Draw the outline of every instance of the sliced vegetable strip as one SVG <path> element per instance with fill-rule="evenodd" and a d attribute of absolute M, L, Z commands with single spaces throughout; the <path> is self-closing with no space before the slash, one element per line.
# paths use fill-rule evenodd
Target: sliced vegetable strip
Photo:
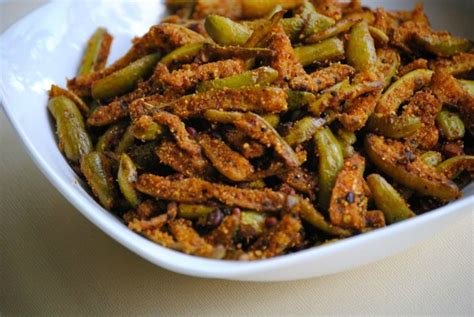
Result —
<path fill-rule="evenodd" d="M 370 135 L 366 139 L 365 148 L 369 157 L 381 170 L 401 184 L 422 194 L 436 197 L 447 200 L 453 199 L 460 196 L 460 192 L 456 185 L 443 175 L 439 174 L 434 168 L 426 164 L 407 147 L 398 141 L 385 140 L 381 137 Z"/>

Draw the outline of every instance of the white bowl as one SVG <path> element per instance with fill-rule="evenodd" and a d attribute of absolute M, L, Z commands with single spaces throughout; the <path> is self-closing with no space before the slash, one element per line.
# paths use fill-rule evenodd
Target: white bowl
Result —
<path fill-rule="evenodd" d="M 52 2 L 39 9 L 17 23 L 0 37 L 0 57 L 1 73 L 0 92 L 1 102 L 8 116 L 35 163 L 57 189 L 88 219 L 113 238 L 134 252 L 155 264 L 173 271 L 194 276 L 240 280 L 265 281 L 290 280 L 313 277 L 347 270 L 394 254 L 432 236 L 474 209 L 474 184 L 469 185 L 464 198 L 446 206 L 406 221 L 335 243 L 271 259 L 253 262 L 238 262 L 205 259 L 187 255 L 164 248 L 132 232 L 117 218 L 97 204 L 82 186 L 81 182 L 58 150 L 53 127 L 47 112 L 47 91 L 52 83 L 65 86 L 65 77 L 74 77 L 87 39 L 97 26 L 105 26 L 115 37 L 110 60 L 114 60 L 126 51 L 132 37 L 142 34 L 165 13 L 164 5 L 154 1 L 103 1 Z M 469 1 L 427 1 L 427 10 L 435 26 L 453 31 L 461 35 L 473 37 L 470 19 L 473 15 L 474 10 Z M 392 9 L 411 9 L 415 1 L 368 1 L 363 4 L 380 6 L 384 5 Z"/>

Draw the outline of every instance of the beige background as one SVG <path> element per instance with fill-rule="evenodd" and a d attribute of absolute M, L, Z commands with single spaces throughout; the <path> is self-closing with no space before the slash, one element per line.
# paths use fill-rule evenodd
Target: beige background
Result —
<path fill-rule="evenodd" d="M 199 279 L 171 273 L 146 262 L 111 239 L 80 215 L 48 182 L 35 166 L 23 148 L 4 114 L 0 110 L 0 273 L 0 315 L 130 315 L 238 315 L 261 316 L 333 314 L 399 314 L 474 315 L 473 230 L 474 219 L 472 215 L 431 239 L 401 254 L 349 272 L 302 281 L 278 283 L 248 283 Z M 0 3 L 0 31 L 9 25 L 44 1 L 29 0 Z"/>

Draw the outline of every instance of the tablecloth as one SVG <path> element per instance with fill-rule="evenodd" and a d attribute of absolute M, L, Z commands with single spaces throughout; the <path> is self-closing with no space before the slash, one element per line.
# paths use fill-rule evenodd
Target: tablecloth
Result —
<path fill-rule="evenodd" d="M 264 283 L 238 282 L 194 278 L 169 272 L 151 264 L 129 251 L 107 236 L 75 210 L 46 179 L 35 166 L 25 151 L 4 113 L 0 112 L 0 315 L 163 315 L 170 316 L 193 315 L 219 316 L 232 315 L 264 316 L 293 315 L 333 315 L 387 314 L 474 315 L 473 227 L 474 218 L 473 214 L 431 239 L 397 255 L 354 270 L 329 276 L 294 282 Z M 4 30 L 10 24 L 45 1 L 30 0 L 0 3 L 0 30 Z"/>

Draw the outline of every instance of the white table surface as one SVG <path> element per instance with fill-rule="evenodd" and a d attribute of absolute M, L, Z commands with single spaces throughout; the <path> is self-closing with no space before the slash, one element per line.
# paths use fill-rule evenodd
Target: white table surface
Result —
<path fill-rule="evenodd" d="M 339 315 L 384 314 L 474 315 L 474 283 L 473 246 L 474 218 L 472 214 L 432 239 L 393 257 L 344 273 L 302 281 L 274 283 L 253 283 L 198 279 L 172 273 L 146 262 L 111 239 L 84 218 L 59 194 L 34 165 L 25 151 L 2 110 L 0 116 L 0 315 L 204 315 L 208 316 L 239 315 L 257 316 L 335 314 Z M 0 2 L 0 31 L 45 1 L 36 0 Z"/>

